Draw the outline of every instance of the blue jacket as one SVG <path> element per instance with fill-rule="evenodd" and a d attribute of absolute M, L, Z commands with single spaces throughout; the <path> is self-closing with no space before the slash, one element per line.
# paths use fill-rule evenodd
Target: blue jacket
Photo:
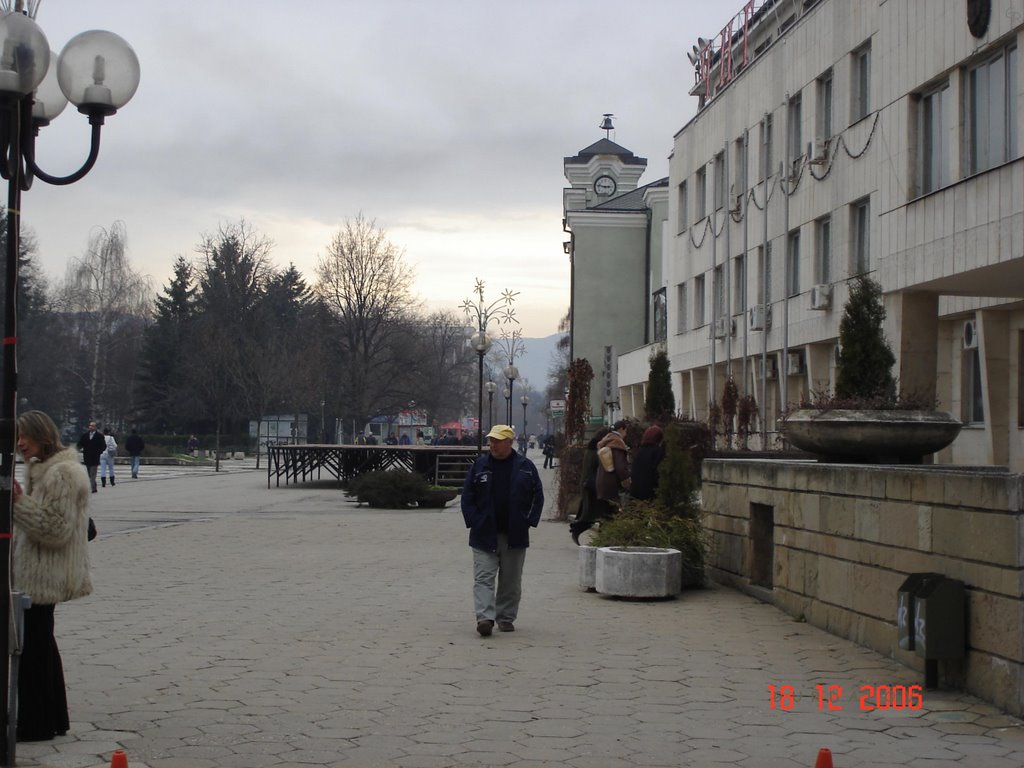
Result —
<path fill-rule="evenodd" d="M 497 552 L 497 534 L 495 513 L 491 495 L 491 455 L 487 453 L 477 458 L 467 474 L 461 497 L 461 505 L 466 525 L 470 529 L 469 542 L 471 547 L 490 552 Z M 544 502 L 543 489 L 539 474 L 533 462 L 515 452 L 512 457 L 513 462 L 508 532 L 509 548 L 525 548 L 529 546 L 528 527 L 535 527 L 539 524 Z"/>

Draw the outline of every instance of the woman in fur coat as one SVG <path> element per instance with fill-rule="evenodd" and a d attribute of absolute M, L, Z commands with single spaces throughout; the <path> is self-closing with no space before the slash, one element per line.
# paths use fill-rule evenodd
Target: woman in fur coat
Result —
<path fill-rule="evenodd" d="M 31 596 L 32 606 L 25 611 L 23 650 L 19 664 L 17 741 L 41 741 L 65 734 L 70 726 L 62 665 L 54 634 L 54 611 L 57 603 L 85 596 L 92 592 L 87 546 L 89 479 L 76 451 L 63 445 L 54 422 L 41 411 L 29 411 L 17 418 L 18 449 L 26 464 L 26 483 L 24 489 L 16 481 L 13 489 L 14 509 L 13 587 Z"/>

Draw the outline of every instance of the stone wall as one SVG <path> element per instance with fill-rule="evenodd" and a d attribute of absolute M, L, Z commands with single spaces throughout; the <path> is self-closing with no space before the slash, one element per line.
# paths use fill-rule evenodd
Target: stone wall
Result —
<path fill-rule="evenodd" d="M 1015 714 L 1024 714 L 1024 476 L 992 468 L 921 467 L 820 464 L 811 462 L 708 459 L 703 464 L 703 504 L 715 542 L 710 562 L 713 579 L 756 593 L 792 615 L 878 651 L 923 672 L 924 662 L 914 652 L 899 649 L 895 622 L 897 591 L 909 573 L 934 572 L 965 582 L 968 598 L 967 656 L 963 662 L 943 662 L 940 666 L 943 684 L 957 685 Z"/>

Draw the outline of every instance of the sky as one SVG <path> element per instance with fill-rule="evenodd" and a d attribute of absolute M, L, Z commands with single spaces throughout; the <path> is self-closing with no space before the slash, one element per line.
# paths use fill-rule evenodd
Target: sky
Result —
<path fill-rule="evenodd" d="M 310 282 L 330 240 L 343 224 L 361 214 L 383 228 L 416 273 L 414 292 L 426 311 L 457 308 L 481 278 L 487 304 L 507 289 L 517 291 L 516 314 L 525 337 L 554 334 L 569 305 L 569 261 L 562 248 L 563 160 L 603 137 L 602 114 L 615 114 L 612 140 L 649 160 L 642 184 L 667 176 L 673 136 L 696 112 L 696 100 L 688 95 L 694 72 L 685 55 L 698 36 L 711 37 L 743 6 L 741 0 L 618 0 L 310 0 L 289 3 L 252 0 L 181 2 L 150 0 L 42 0 L 36 19 L 56 53 L 81 30 L 108 29 L 127 39 L 141 62 L 141 83 L 133 100 L 105 122 L 98 162 L 88 176 L 74 184 L 55 188 L 38 180 L 22 200 L 22 224 L 37 236 L 40 266 L 53 282 L 63 277 L 69 260 L 82 255 L 95 228 L 125 222 L 130 262 L 160 290 L 168 283 L 177 256 L 193 259 L 202 238 L 243 219 L 274 243 L 272 259 L 279 268 L 293 264 Z M 36 161 L 47 174 L 64 175 L 78 169 L 88 152 L 89 125 L 71 106 L 37 138 Z"/>

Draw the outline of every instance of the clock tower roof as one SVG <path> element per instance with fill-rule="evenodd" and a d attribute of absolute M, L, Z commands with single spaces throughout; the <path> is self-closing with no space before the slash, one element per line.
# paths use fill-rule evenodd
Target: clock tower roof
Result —
<path fill-rule="evenodd" d="M 646 166 L 648 159 L 635 156 L 631 151 L 606 138 L 602 138 L 584 149 L 580 150 L 576 156 L 564 157 L 565 165 L 576 164 L 585 165 L 591 162 L 595 157 L 603 155 L 617 157 L 620 162 L 627 165 L 639 165 Z"/>

